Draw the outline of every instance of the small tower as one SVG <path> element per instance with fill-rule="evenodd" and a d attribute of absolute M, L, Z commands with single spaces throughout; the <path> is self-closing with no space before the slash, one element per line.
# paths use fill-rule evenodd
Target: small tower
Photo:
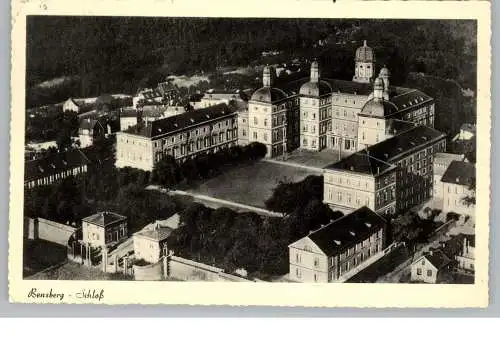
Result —
<path fill-rule="evenodd" d="M 374 53 L 372 48 L 367 45 L 367 41 L 365 39 L 363 45 L 356 50 L 355 63 L 355 74 L 353 78 L 354 82 L 366 83 L 370 83 L 373 79 L 374 75 L 375 59 Z"/>
<path fill-rule="evenodd" d="M 314 83 L 318 83 L 320 75 L 319 72 L 319 66 L 317 61 L 316 60 L 311 63 L 310 80 L 310 82 Z"/>
<path fill-rule="evenodd" d="M 383 80 L 379 77 L 374 81 L 374 90 L 373 97 L 376 101 L 380 101 L 384 100 L 384 84 Z"/>
<path fill-rule="evenodd" d="M 387 67 L 384 65 L 379 74 L 379 78 L 382 79 L 382 80 L 384 84 L 384 98 L 385 100 L 389 100 L 389 89 L 390 81 L 389 83 L 390 73 Z"/>
<path fill-rule="evenodd" d="M 269 66 L 265 66 L 263 72 L 263 86 L 266 87 L 270 87 L 272 83 L 271 71 Z"/>

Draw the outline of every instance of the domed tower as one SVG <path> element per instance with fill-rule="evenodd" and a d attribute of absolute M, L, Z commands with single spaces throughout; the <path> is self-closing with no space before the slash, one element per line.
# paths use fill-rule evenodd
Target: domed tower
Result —
<path fill-rule="evenodd" d="M 265 66 L 263 72 L 263 86 L 266 87 L 270 87 L 272 84 L 271 70 L 269 66 Z"/>
<path fill-rule="evenodd" d="M 379 78 L 382 79 L 382 80 L 384 84 L 384 98 L 385 100 L 389 100 L 389 89 L 390 81 L 389 83 L 390 73 L 387 67 L 385 65 L 381 70 L 379 74 Z"/>
<path fill-rule="evenodd" d="M 367 45 L 367 41 L 365 39 L 364 44 L 356 50 L 355 63 L 355 74 L 352 81 L 363 83 L 368 83 L 372 81 L 374 76 L 375 56 L 372 48 Z"/>
<path fill-rule="evenodd" d="M 331 107 L 331 97 L 332 89 L 329 83 L 320 79 L 319 65 L 317 61 L 313 61 L 311 64 L 310 80 L 302 85 L 299 90 L 300 100 L 300 118 L 299 122 L 300 128 L 300 147 L 307 150 L 319 151 L 327 147 L 327 139 L 326 137 L 328 120 L 332 119 L 327 112 L 329 107 Z"/>
<path fill-rule="evenodd" d="M 317 61 L 313 61 L 311 64 L 310 81 L 310 82 L 317 83 L 319 80 L 320 75 L 319 72 L 319 66 Z"/>
<path fill-rule="evenodd" d="M 379 101 L 384 100 L 384 91 L 385 89 L 384 85 L 384 81 L 379 77 L 378 76 L 374 82 L 374 87 L 373 98 L 377 101 Z"/>

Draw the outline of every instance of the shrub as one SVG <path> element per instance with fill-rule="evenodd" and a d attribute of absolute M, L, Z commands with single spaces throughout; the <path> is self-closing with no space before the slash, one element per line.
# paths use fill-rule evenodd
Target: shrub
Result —
<path fill-rule="evenodd" d="M 454 220 L 454 221 L 458 221 L 460 217 L 460 215 L 454 212 L 448 212 L 446 216 L 446 221 L 448 222 Z"/>

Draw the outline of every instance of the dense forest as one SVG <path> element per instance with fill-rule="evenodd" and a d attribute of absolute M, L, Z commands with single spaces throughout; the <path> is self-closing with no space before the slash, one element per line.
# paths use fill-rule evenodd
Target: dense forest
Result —
<path fill-rule="evenodd" d="M 171 74 L 213 73 L 221 66 L 248 66 L 262 61 L 261 52 L 268 50 L 280 50 L 283 57 L 320 58 L 325 75 L 348 79 L 352 78 L 354 50 L 366 39 L 375 50 L 379 66 L 385 64 L 391 69 L 394 84 L 404 84 L 409 72 L 418 72 L 456 81 L 463 87 L 475 91 L 476 71 L 476 25 L 475 21 L 417 20 L 261 19 L 195 18 L 66 17 L 32 16 L 27 19 L 27 106 L 34 106 L 61 101 L 69 96 L 95 96 L 108 92 L 134 93 L 138 88 L 154 84 Z M 58 85 L 40 84 L 57 78 L 61 79 Z"/>

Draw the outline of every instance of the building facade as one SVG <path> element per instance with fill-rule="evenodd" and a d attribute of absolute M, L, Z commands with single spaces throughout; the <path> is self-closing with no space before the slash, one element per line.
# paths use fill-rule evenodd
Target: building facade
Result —
<path fill-rule="evenodd" d="M 87 217 L 82 219 L 82 233 L 83 235 L 82 240 L 85 244 L 89 244 L 93 247 L 101 247 L 120 242 L 120 241 L 127 238 L 127 217 L 111 212 L 105 211 Z"/>
<path fill-rule="evenodd" d="M 435 153 L 444 151 L 446 145 L 445 134 L 424 126 L 416 126 L 411 129 L 376 144 L 370 146 L 325 168 L 325 193 L 324 202 L 335 208 L 346 207 L 353 209 L 359 207 L 358 202 L 364 205 L 368 205 L 377 212 L 392 213 L 406 210 L 425 201 L 433 195 L 433 160 Z M 364 181 L 357 178 L 365 177 Z M 356 204 L 352 203 L 355 196 Z M 339 180 L 345 182 L 340 185 Z M 347 196 L 349 202 L 344 201 Z"/>
<path fill-rule="evenodd" d="M 298 96 L 279 88 L 273 86 L 270 67 L 265 66 L 263 74 L 263 87 L 254 92 L 251 97 L 248 104 L 248 128 L 249 142 L 258 142 L 266 145 L 267 150 L 266 157 L 273 157 L 284 156 L 299 140 L 299 133 L 293 133 L 294 127 L 297 128 L 299 123 L 295 115 L 298 110 Z"/>
<path fill-rule="evenodd" d="M 105 127 L 101 124 L 99 120 L 90 118 L 85 118 L 80 121 L 78 134 L 79 134 L 80 147 L 85 148 L 93 145 L 94 140 L 105 137 L 106 133 Z"/>
<path fill-rule="evenodd" d="M 444 276 L 443 276 L 450 267 L 452 262 L 441 250 L 435 250 L 432 252 L 424 255 L 412 263 L 411 268 L 411 281 L 416 282 L 433 284 L 438 283 L 442 281 Z"/>
<path fill-rule="evenodd" d="M 343 281 L 355 272 L 357 267 L 371 257 L 380 253 L 385 248 L 386 223 L 384 219 L 367 207 L 363 207 L 317 230 L 289 245 L 289 258 L 290 262 L 289 273 L 289 279 L 298 282 L 319 282 L 323 283 Z"/>
<path fill-rule="evenodd" d="M 332 209 L 346 212 L 350 212 L 364 206 L 366 206 L 380 214 L 393 214 L 396 209 L 396 168 L 395 166 L 372 157 L 365 153 L 355 153 L 341 161 L 333 164 L 324 169 L 324 203 L 327 203 Z"/>
<path fill-rule="evenodd" d="M 441 179 L 443 191 L 443 212 L 453 212 L 475 218 L 475 204 L 466 202 L 466 198 L 475 198 L 475 189 L 472 187 L 475 186 L 475 165 L 469 162 L 457 161 L 452 161 Z"/>
<path fill-rule="evenodd" d="M 235 112 L 231 111 L 227 105 L 221 104 L 158 120 L 135 126 L 127 130 L 117 133 L 116 160 L 115 165 L 120 168 L 128 166 L 148 171 L 153 170 L 155 164 L 166 156 L 171 156 L 177 160 L 182 161 L 188 158 L 192 158 L 202 154 L 212 153 L 222 149 L 237 145 L 238 139 L 237 116 Z"/>
<path fill-rule="evenodd" d="M 272 70 L 265 66 L 263 77 L 264 87 L 256 91 L 249 102 L 249 118 L 248 133 L 250 142 L 257 141 L 267 145 L 269 157 L 281 156 L 287 151 L 300 147 L 307 150 L 318 151 L 327 148 L 339 151 L 339 157 L 343 157 L 394 135 L 390 133 L 394 119 L 431 127 L 434 127 L 434 100 L 420 90 L 390 85 L 390 72 L 385 66 L 375 80 L 375 56 L 372 48 L 364 44 L 356 52 L 354 76 L 352 81 L 339 80 L 320 77 L 319 64 L 315 61 L 311 63 L 311 72 L 309 77 L 278 85 L 273 83 Z M 281 124 L 273 124 L 269 122 L 276 115 L 285 114 L 286 127 Z M 286 136 L 282 137 L 282 131 L 286 131 Z M 286 137 L 286 142 L 281 141 Z"/>
<path fill-rule="evenodd" d="M 441 182 L 442 177 L 448 168 L 452 161 L 464 161 L 464 155 L 448 153 L 436 153 L 434 157 L 433 169 L 434 179 L 433 189 L 434 189 L 433 193 L 434 199 L 442 201 L 443 197 L 443 182 Z"/>

